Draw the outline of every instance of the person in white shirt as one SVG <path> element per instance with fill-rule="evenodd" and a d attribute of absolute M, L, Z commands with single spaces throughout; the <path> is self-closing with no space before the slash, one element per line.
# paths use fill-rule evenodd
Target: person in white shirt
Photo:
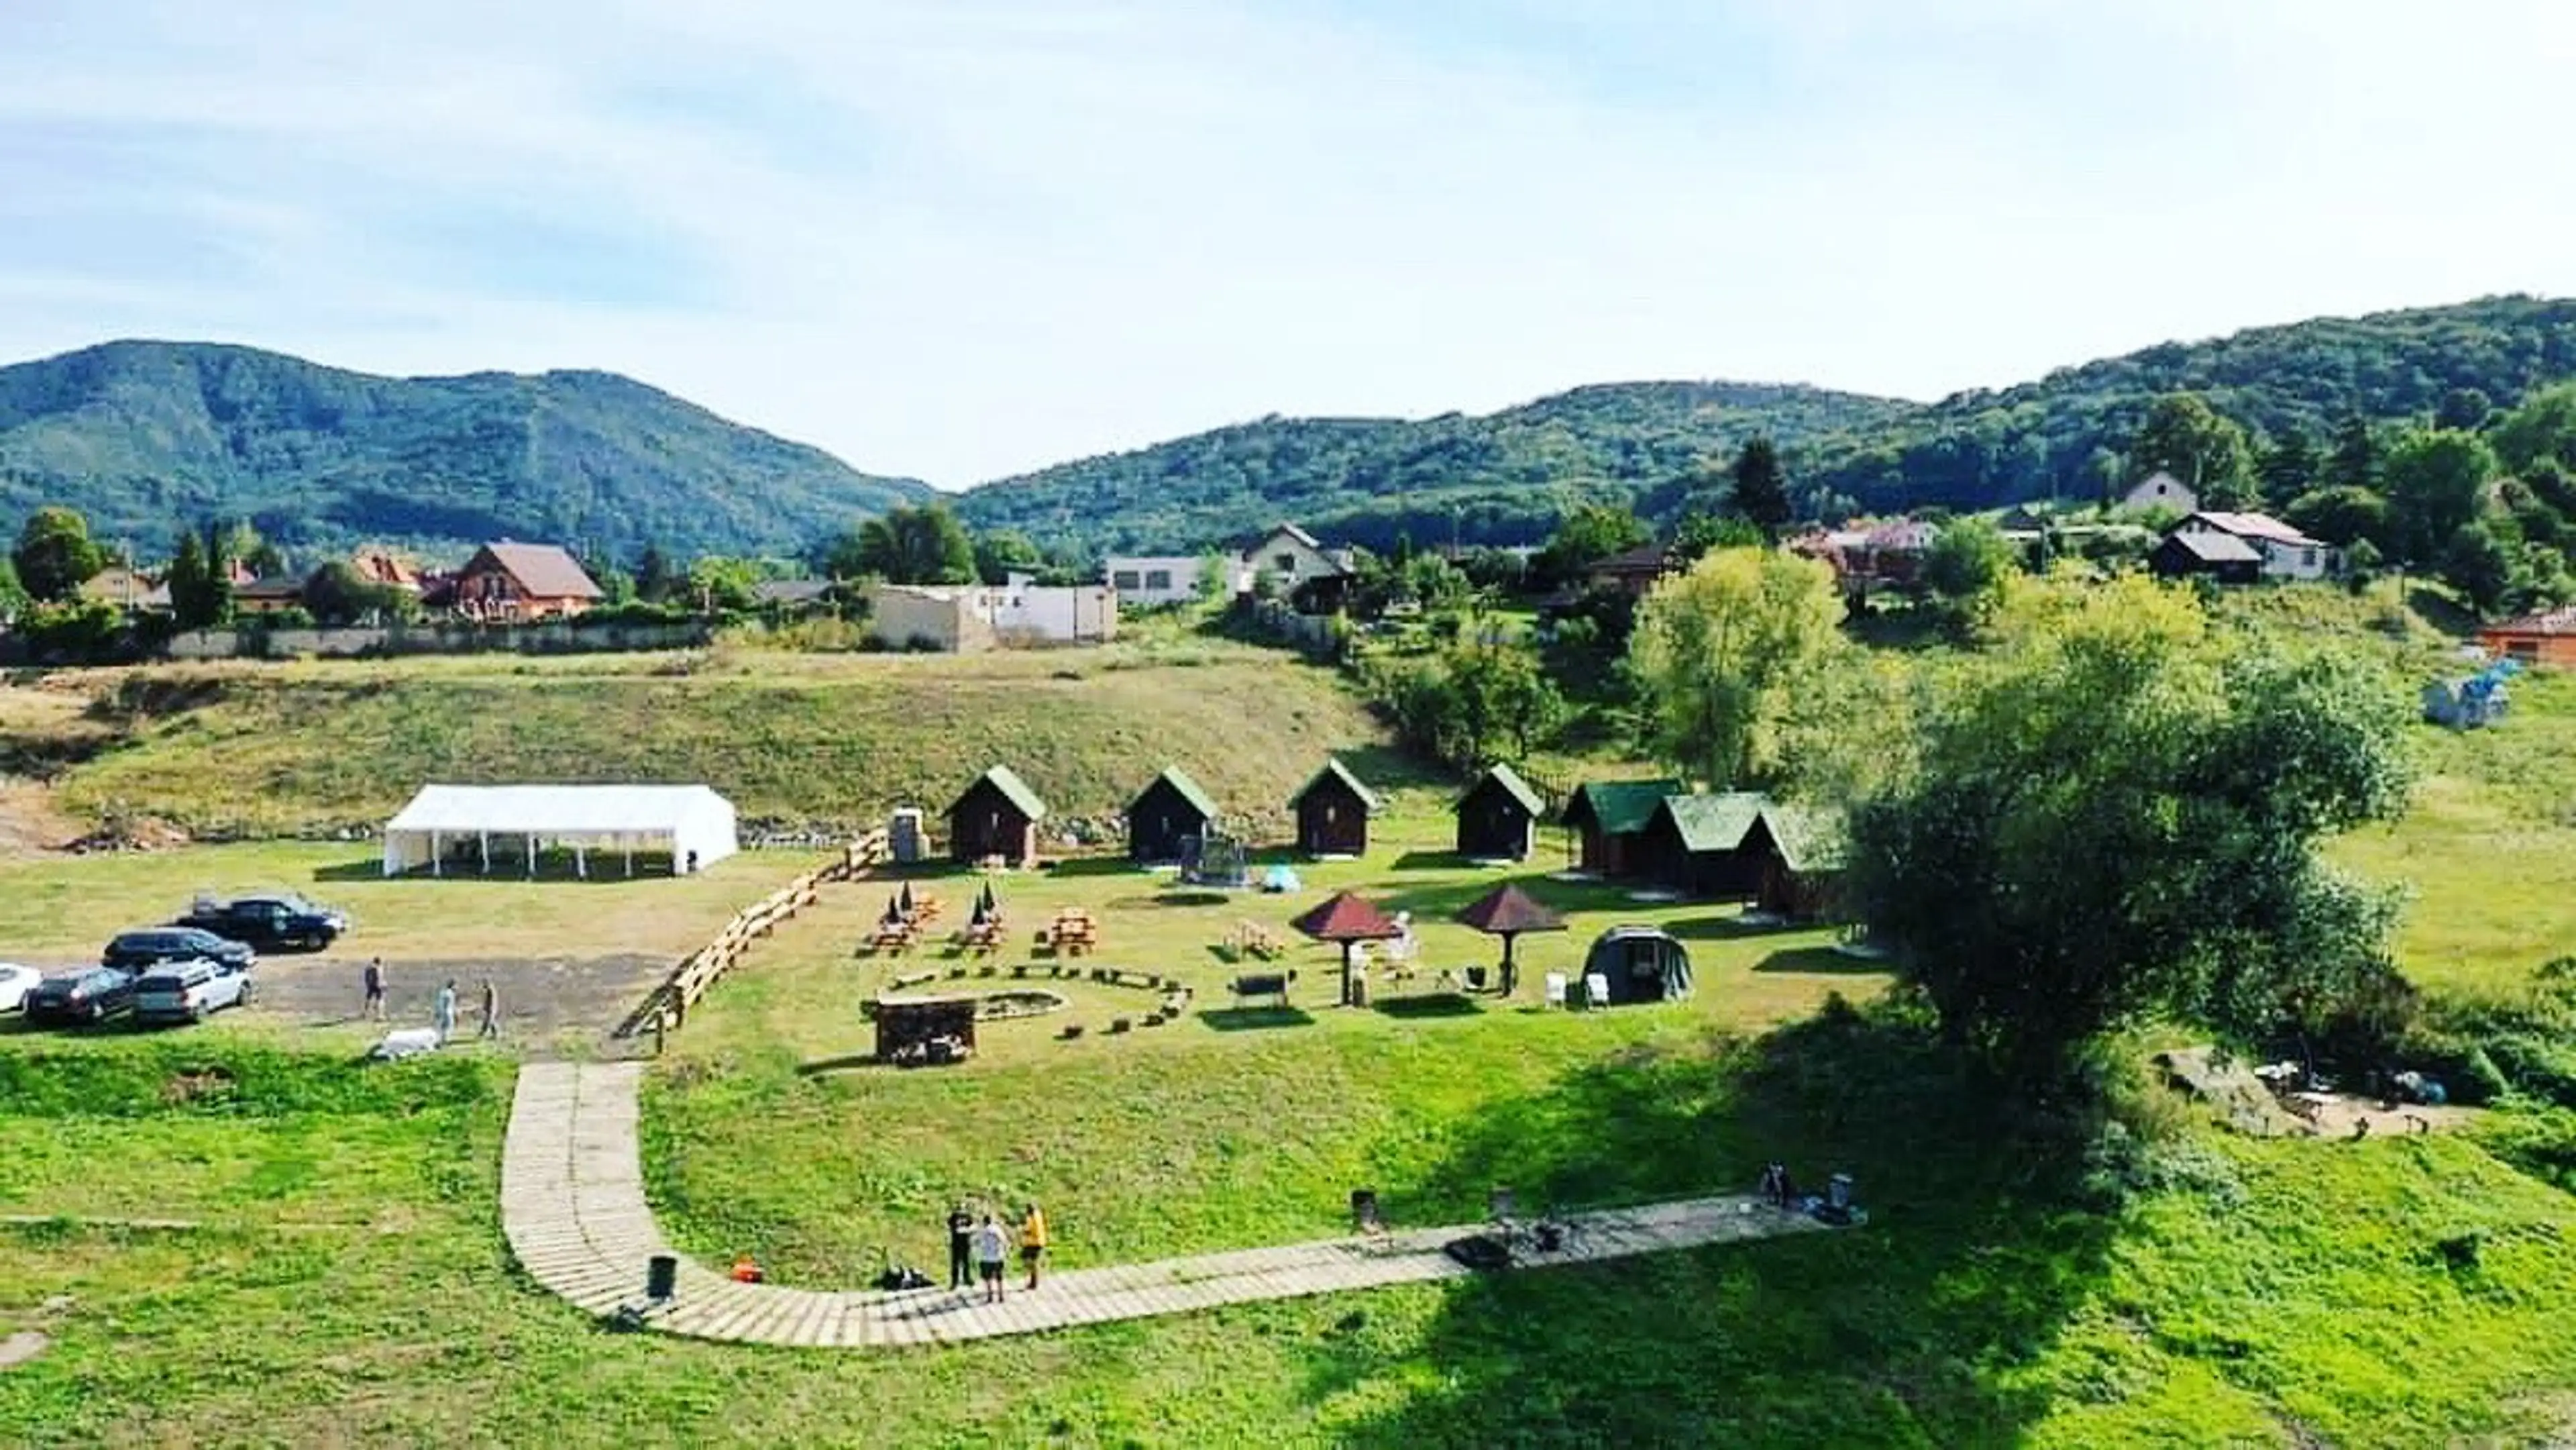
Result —
<path fill-rule="evenodd" d="M 1001 1303 L 1004 1297 L 1004 1274 L 1008 1250 L 1007 1238 L 996 1218 L 987 1212 L 974 1236 L 974 1251 L 985 1292 L 984 1303 Z"/>

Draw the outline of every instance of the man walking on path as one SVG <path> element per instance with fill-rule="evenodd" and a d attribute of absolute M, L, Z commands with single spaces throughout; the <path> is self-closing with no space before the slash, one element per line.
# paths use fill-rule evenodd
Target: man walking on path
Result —
<path fill-rule="evenodd" d="M 497 1040 L 500 1034 L 499 1025 L 499 1008 L 496 983 L 487 976 L 482 979 L 480 993 L 478 1040 Z"/>
<path fill-rule="evenodd" d="M 440 1047 L 448 1045 L 454 1033 L 457 1008 L 457 995 L 454 979 L 449 979 L 439 989 L 434 999 L 432 1020 Z"/>
<path fill-rule="evenodd" d="M 364 996 L 364 1014 L 368 1019 L 382 1021 L 386 1019 L 386 982 L 381 957 L 371 958 L 362 972 L 362 985 Z"/>
<path fill-rule="evenodd" d="M 970 1288 L 974 1279 L 971 1265 L 974 1219 L 965 1202 L 961 1200 L 952 1209 L 948 1217 L 950 1289 L 954 1290 Z"/>
<path fill-rule="evenodd" d="M 1021 1231 L 1021 1254 L 1028 1273 L 1027 1287 L 1033 1291 L 1039 1286 L 1040 1266 L 1047 1247 L 1047 1226 L 1041 1207 L 1033 1202 L 1027 1208 Z"/>
<path fill-rule="evenodd" d="M 995 1216 L 988 1212 L 974 1235 L 974 1249 L 984 1288 L 984 1303 L 1001 1304 L 1005 1298 L 1003 1281 L 1007 1249 L 1006 1235 Z"/>

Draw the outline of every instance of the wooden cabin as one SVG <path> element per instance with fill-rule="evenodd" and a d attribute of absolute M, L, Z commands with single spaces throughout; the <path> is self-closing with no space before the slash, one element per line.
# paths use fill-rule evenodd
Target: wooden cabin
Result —
<path fill-rule="evenodd" d="M 1214 829 L 1220 813 L 1215 802 L 1190 776 L 1175 767 L 1167 767 L 1130 803 L 1126 813 L 1130 857 L 1139 862 L 1172 862 L 1184 859 L 1186 842 L 1192 838 L 1203 839 Z"/>
<path fill-rule="evenodd" d="M 969 865 L 996 858 L 1013 867 L 1027 867 L 1038 859 L 1038 830 L 1048 811 L 1045 803 L 1009 767 L 996 765 L 981 776 L 951 805 L 947 813 L 952 860 Z"/>
<path fill-rule="evenodd" d="M 1360 855 L 1367 851 L 1369 818 L 1382 806 L 1379 797 L 1336 759 L 1328 758 L 1323 768 L 1289 800 L 1296 818 L 1298 848 L 1309 856 Z"/>
<path fill-rule="evenodd" d="M 1622 878 L 1644 873 L 1642 855 L 1644 833 L 1658 806 L 1668 798 L 1687 794 L 1687 787 L 1677 779 L 1590 781 L 1578 787 L 1566 805 L 1559 822 L 1578 833 L 1580 868 L 1605 878 Z"/>
<path fill-rule="evenodd" d="M 1831 811 L 1774 802 L 1763 809 L 1765 850 L 1760 866 L 1756 905 L 1763 911 L 1793 922 L 1813 920 L 1830 914 L 1842 884 L 1845 867 L 1842 822 Z"/>
<path fill-rule="evenodd" d="M 1456 849 L 1465 858 L 1487 860 L 1525 860 L 1532 852 L 1535 824 L 1545 812 L 1544 799 L 1508 765 L 1499 763 L 1489 768 L 1456 803 Z"/>
<path fill-rule="evenodd" d="M 1774 848 L 1762 812 L 1769 799 L 1757 791 L 1672 796 L 1658 804 L 1643 834 L 1639 852 L 1644 874 L 1663 886 L 1695 899 L 1751 901 L 1759 894 L 1762 863 Z"/>

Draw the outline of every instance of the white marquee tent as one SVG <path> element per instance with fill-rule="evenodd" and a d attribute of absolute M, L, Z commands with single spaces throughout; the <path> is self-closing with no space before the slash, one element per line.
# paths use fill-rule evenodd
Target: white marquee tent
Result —
<path fill-rule="evenodd" d="M 634 853 L 668 853 L 674 873 L 703 868 L 738 851 L 735 807 L 705 785 L 544 785 L 472 786 L 431 784 L 424 787 L 384 829 L 383 870 L 389 877 L 425 867 L 438 874 L 450 855 L 463 854 L 484 872 L 521 866 L 532 875 L 538 855 L 549 848 L 571 848 L 579 871 L 587 875 L 591 853 L 621 854 L 631 876 Z"/>

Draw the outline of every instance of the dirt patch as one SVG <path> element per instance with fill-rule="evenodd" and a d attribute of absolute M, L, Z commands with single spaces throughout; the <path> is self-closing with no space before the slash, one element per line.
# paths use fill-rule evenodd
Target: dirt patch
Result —
<path fill-rule="evenodd" d="M 33 780 L 0 779 L 0 858 L 15 858 L 55 851 L 82 834 L 84 825 L 61 809 L 51 788 Z"/>
<path fill-rule="evenodd" d="M 166 1104 L 180 1105 L 226 1094 L 234 1087 L 234 1078 L 230 1072 L 217 1066 L 193 1072 L 178 1073 L 164 1083 L 161 1096 Z"/>
<path fill-rule="evenodd" d="M 167 821 L 152 816 L 121 816 L 69 841 L 65 849 L 77 854 L 108 852 L 176 850 L 192 843 L 187 831 Z"/>
<path fill-rule="evenodd" d="M 0 1339 L 0 1372 L 33 1360 L 50 1346 L 51 1338 L 42 1332 L 29 1330 L 16 1333 Z"/>
<path fill-rule="evenodd" d="M 671 971 L 670 959 L 632 953 L 592 958 L 386 960 L 387 1020 L 395 1027 L 430 1025 L 435 996 L 442 983 L 453 980 L 457 990 L 459 1032 L 470 1037 L 477 1027 L 481 986 L 489 978 L 498 993 L 504 1041 L 548 1043 L 567 1033 L 605 1036 Z M 278 1014 L 318 1028 L 364 1022 L 363 958 L 269 956 L 256 968 L 257 1010 Z"/>
<path fill-rule="evenodd" d="M 2306 1091 L 2276 1093 L 2247 1062 L 2221 1057 L 2208 1047 L 2159 1053 L 2155 1060 L 2175 1087 L 2216 1110 L 2230 1127 L 2253 1136 L 2313 1136 L 2349 1138 L 2451 1131 L 2476 1121 L 2478 1110 L 2459 1106 L 2403 1104 L 2391 1107 L 2369 1098 L 2343 1093 Z"/>

